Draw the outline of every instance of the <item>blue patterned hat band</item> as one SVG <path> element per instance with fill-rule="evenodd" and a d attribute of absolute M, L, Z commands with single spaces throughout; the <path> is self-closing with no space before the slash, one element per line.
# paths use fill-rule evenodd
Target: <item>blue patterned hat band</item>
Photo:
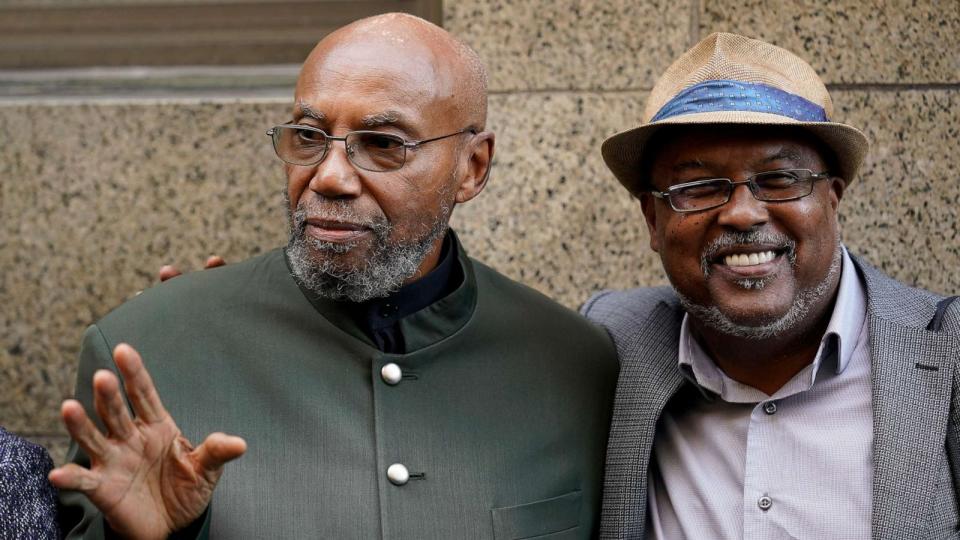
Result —
<path fill-rule="evenodd" d="M 601 147 L 604 161 L 620 182 L 635 194 L 649 184 L 644 167 L 645 152 L 651 150 L 650 142 L 658 136 L 667 136 L 660 127 L 674 124 L 687 126 L 748 124 L 754 126 L 796 125 L 820 139 L 838 158 L 838 175 L 849 181 L 855 178 L 869 148 L 867 137 L 855 127 L 833 121 L 834 109 L 829 93 L 821 78 L 809 64 L 790 51 L 762 41 L 739 35 L 720 32 L 709 35 L 674 61 L 661 76 L 648 94 L 639 125 L 610 136 Z"/>
<path fill-rule="evenodd" d="M 823 108 L 808 100 L 796 95 L 768 85 L 731 80 L 711 80 L 690 86 L 679 93 L 664 105 L 649 122 L 654 122 L 673 117 L 689 114 L 724 111 L 737 111 L 767 113 L 787 117 L 804 122 L 829 122 L 826 113 Z"/>

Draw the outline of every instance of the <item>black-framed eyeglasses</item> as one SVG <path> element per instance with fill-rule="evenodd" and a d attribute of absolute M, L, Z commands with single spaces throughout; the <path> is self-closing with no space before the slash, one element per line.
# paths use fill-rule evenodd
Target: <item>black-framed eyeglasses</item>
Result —
<path fill-rule="evenodd" d="M 269 129 L 266 133 L 271 136 L 276 154 L 281 160 L 294 165 L 310 166 L 320 163 L 327 155 L 332 141 L 344 141 L 347 157 L 357 167 L 368 171 L 381 172 L 397 170 L 405 164 L 407 149 L 414 149 L 424 144 L 455 136 L 468 132 L 475 134 L 476 130 L 471 127 L 449 134 L 417 141 L 408 141 L 397 135 L 376 131 L 352 131 L 341 137 L 332 136 L 320 129 L 310 126 L 294 124 L 282 124 Z"/>
<path fill-rule="evenodd" d="M 706 210 L 724 205 L 729 201 L 736 186 L 746 184 L 755 198 L 762 201 L 779 202 L 796 200 L 811 195 L 815 181 L 831 177 L 828 172 L 816 173 L 808 169 L 785 169 L 757 173 L 738 183 L 726 178 L 707 179 L 673 185 L 662 192 L 651 189 L 650 193 L 655 197 L 668 200 L 672 209 L 677 212 L 694 212 Z"/>

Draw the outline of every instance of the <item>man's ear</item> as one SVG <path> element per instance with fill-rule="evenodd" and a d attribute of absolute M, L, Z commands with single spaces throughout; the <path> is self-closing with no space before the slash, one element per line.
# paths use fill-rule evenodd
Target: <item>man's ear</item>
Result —
<path fill-rule="evenodd" d="M 831 206 L 835 212 L 838 210 L 839 203 L 844 193 L 846 186 L 846 181 L 839 177 L 831 177 L 829 180 L 830 196 Z"/>
<path fill-rule="evenodd" d="M 474 198 L 483 190 L 487 183 L 492 165 L 492 160 L 494 155 L 495 139 L 494 132 L 484 131 L 474 135 L 467 145 L 466 172 L 463 176 L 455 196 L 455 203 L 464 203 Z"/>
<path fill-rule="evenodd" d="M 650 239 L 650 246 L 653 251 L 659 252 L 659 238 L 657 234 L 656 211 L 656 198 L 648 192 L 642 192 L 636 195 L 640 202 L 641 209 L 645 219 Z"/>

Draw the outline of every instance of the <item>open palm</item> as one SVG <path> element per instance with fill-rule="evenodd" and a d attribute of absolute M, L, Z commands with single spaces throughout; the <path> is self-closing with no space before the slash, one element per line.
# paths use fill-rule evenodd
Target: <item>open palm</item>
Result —
<path fill-rule="evenodd" d="M 132 418 L 123 400 L 117 377 L 107 370 L 98 370 L 93 379 L 95 409 L 107 430 L 106 434 L 100 432 L 77 401 L 67 399 L 62 406 L 63 420 L 72 437 L 91 459 L 89 470 L 74 463 L 52 470 L 49 479 L 57 488 L 81 491 L 98 507 L 113 531 L 122 536 L 141 538 L 166 538 L 171 532 L 184 528 L 201 516 L 209 504 L 224 464 L 242 455 L 247 448 L 243 439 L 215 432 L 195 449 L 183 435 L 164 407 L 138 353 L 130 345 L 120 344 L 114 350 L 114 360 L 123 378 L 127 395 L 137 418 Z"/>

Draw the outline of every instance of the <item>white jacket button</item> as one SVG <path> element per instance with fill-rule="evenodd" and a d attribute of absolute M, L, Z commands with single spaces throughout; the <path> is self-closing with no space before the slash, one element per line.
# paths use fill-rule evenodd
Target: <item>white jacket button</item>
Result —
<path fill-rule="evenodd" d="M 389 385 L 396 385 L 402 380 L 402 370 L 396 363 L 388 363 L 381 368 L 381 376 L 384 382 Z"/>
<path fill-rule="evenodd" d="M 390 482 L 398 486 L 405 485 L 409 480 L 409 470 L 402 464 L 396 463 L 389 466 L 387 470 L 387 476 Z"/>

